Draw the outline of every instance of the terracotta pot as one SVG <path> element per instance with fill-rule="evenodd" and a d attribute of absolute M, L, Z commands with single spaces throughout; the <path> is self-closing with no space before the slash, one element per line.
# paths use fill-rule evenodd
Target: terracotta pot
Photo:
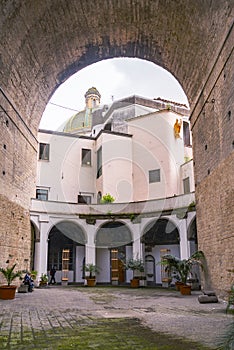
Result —
<path fill-rule="evenodd" d="M 17 286 L 13 285 L 7 286 L 8 285 L 4 285 L 0 286 L 0 299 L 9 300 L 9 299 L 13 299 L 15 298 L 15 294 Z"/>
<path fill-rule="evenodd" d="M 139 279 L 131 279 L 130 284 L 131 282 L 131 287 L 134 288 L 140 287 L 139 286 Z"/>
<path fill-rule="evenodd" d="M 181 285 L 183 285 L 183 283 L 179 281 L 175 282 L 175 287 L 177 291 L 181 291 L 180 290 Z"/>
<path fill-rule="evenodd" d="M 191 286 L 189 285 L 184 285 L 184 284 L 180 286 L 180 293 L 183 295 L 191 295 Z"/>
<path fill-rule="evenodd" d="M 92 287 L 96 285 L 96 279 L 94 278 L 87 278 L 87 286 Z"/>
<path fill-rule="evenodd" d="M 39 283 L 39 287 L 47 287 L 47 282 L 41 281 Z"/>

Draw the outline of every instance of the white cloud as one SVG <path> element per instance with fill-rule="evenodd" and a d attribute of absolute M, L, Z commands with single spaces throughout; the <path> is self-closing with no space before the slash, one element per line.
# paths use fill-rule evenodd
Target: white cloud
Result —
<path fill-rule="evenodd" d="M 77 110 L 83 110 L 85 106 L 84 94 L 89 88 L 93 86 L 97 88 L 101 95 L 101 104 L 110 104 L 112 95 L 116 100 L 136 94 L 143 97 L 154 98 L 159 97 L 179 102 L 188 104 L 187 98 L 178 82 L 170 73 L 154 64 L 145 60 L 120 58 L 105 60 L 89 66 L 72 76 L 57 89 L 50 101 L 53 103 Z M 40 128 L 43 129 L 57 130 L 67 119 L 76 112 L 71 111 L 55 106 L 49 103 L 46 108 L 42 117 Z"/>

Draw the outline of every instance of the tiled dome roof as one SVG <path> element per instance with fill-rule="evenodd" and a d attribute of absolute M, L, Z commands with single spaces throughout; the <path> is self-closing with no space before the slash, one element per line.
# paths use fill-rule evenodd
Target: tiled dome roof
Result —
<path fill-rule="evenodd" d="M 95 87 L 92 87 L 88 89 L 84 96 L 85 96 L 85 98 L 89 95 L 95 94 L 95 95 L 99 96 L 100 99 L 101 97 L 101 96 L 99 92 Z"/>

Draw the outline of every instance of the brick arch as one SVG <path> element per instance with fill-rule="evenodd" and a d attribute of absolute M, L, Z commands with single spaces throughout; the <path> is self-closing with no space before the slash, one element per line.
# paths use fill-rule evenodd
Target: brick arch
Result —
<path fill-rule="evenodd" d="M 227 1 L 214 2 L 211 6 L 209 1 L 186 2 L 182 1 L 170 2 L 141 0 L 137 2 L 117 1 L 97 1 L 94 7 L 92 1 L 69 1 L 59 0 L 55 2 L 47 0 L 36 2 L 2 3 L 0 7 L 0 23 L 2 23 L 0 38 L 5 47 L 1 54 L 1 71 L 0 75 L 2 88 L 13 101 L 19 111 L 35 133 L 43 111 L 50 97 L 59 85 L 74 73 L 91 64 L 107 58 L 120 57 L 137 57 L 151 61 L 165 68 L 173 74 L 181 84 L 188 97 L 190 104 L 194 102 L 210 71 L 210 57 L 216 53 L 228 30 L 228 25 L 232 20 L 230 8 Z"/>
<path fill-rule="evenodd" d="M 17 231 L 27 236 L 30 230 L 29 217 L 30 198 L 35 194 L 35 174 L 37 145 L 36 134 L 41 117 L 47 103 L 58 86 L 74 73 L 95 62 L 114 57 L 136 57 L 151 61 L 170 71 L 180 83 L 188 98 L 192 111 L 191 119 L 193 131 L 193 138 L 197 207 L 197 224 L 200 247 L 205 252 L 213 274 L 215 287 L 220 290 L 228 290 L 232 278 L 226 274 L 223 278 L 223 272 L 230 268 L 227 261 L 232 261 L 232 252 L 229 248 L 233 243 L 233 237 L 229 233 L 229 225 L 233 224 L 234 217 L 229 214 L 234 204 L 232 192 L 233 184 L 233 112 L 234 107 L 233 88 L 234 71 L 233 34 L 234 7 L 232 1 L 222 0 L 210 2 L 209 0 L 185 1 L 142 0 L 134 1 L 97 0 L 93 7 L 93 1 L 46 0 L 42 1 L 0 1 L 0 105 L 0 138 L 6 147 L 0 149 L 1 162 L 0 181 L 1 218 L 4 218 L 3 233 L 12 227 L 11 219 L 6 213 L 18 214 L 23 219 L 16 222 L 12 239 L 12 248 L 17 241 L 19 256 L 23 256 L 23 249 L 17 240 Z M 221 256 L 224 250 L 229 252 L 216 271 L 216 256 Z M 3 242 L 1 260 L 6 261 L 9 249 Z M 211 233 L 213 242 L 212 249 L 206 243 L 210 241 Z M 21 220 L 27 221 L 27 225 L 21 225 Z"/>

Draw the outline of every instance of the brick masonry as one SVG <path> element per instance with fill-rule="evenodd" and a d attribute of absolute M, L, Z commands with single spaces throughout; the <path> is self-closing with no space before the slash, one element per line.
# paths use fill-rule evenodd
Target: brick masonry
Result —
<path fill-rule="evenodd" d="M 31 230 L 29 210 L 31 197 L 35 197 L 35 183 L 36 163 L 37 141 L 17 114 L 13 109 L 7 98 L 0 94 L 1 98 L 1 105 L 4 109 L 5 113 L 0 113 L 0 141 L 0 187 L 1 191 L 0 196 L 0 266 L 4 267 L 17 263 L 16 269 L 30 269 L 31 243 Z"/>
<path fill-rule="evenodd" d="M 199 244 L 207 252 L 214 285 L 220 289 L 227 289 L 232 277 L 225 271 L 230 265 L 230 248 L 233 244 L 233 199 L 233 164 L 233 73 L 233 27 L 234 7 L 231 1 L 222 0 L 213 2 L 207 1 L 168 1 L 165 9 L 165 2 L 144 0 L 134 1 L 118 0 L 96 1 L 94 6 L 93 1 L 37 0 L 32 2 L 22 1 L 1 1 L 0 6 L 0 74 L 1 88 L 19 112 L 21 117 L 10 110 L 11 117 L 7 127 L 5 114 L 2 107 L 9 111 L 9 105 L 1 95 L 0 124 L 0 187 L 1 199 L 0 266 L 12 254 L 23 265 L 25 256 L 29 250 L 28 242 L 30 229 L 28 213 L 31 199 L 35 190 L 36 144 L 35 138 L 42 113 L 50 97 L 58 86 L 75 72 L 99 60 L 115 57 L 136 57 L 149 60 L 169 70 L 181 83 L 188 97 L 193 114 L 192 118 L 194 142 Z M 5 242 L 11 234 L 8 246 Z M 218 260 L 222 251 L 222 263 Z M 222 279 L 225 283 L 221 288 Z"/>
<path fill-rule="evenodd" d="M 232 30 L 229 34 L 220 54 L 219 58 L 201 94 L 200 99 L 191 119 L 193 124 L 192 130 L 193 134 L 194 158 L 197 219 L 198 239 L 200 248 L 204 251 L 207 259 L 209 271 L 213 288 L 221 295 L 224 295 L 233 281 L 233 275 L 228 270 L 234 269 L 234 263 L 233 259 L 234 253 L 234 169 L 234 99 L 233 90 L 234 72 L 233 68 L 234 64 L 234 56 L 233 52 L 234 40 L 234 31 Z"/>
<path fill-rule="evenodd" d="M 17 264 L 16 269 L 30 269 L 31 241 L 31 233 L 29 212 L 23 208 L 19 205 L 9 200 L 7 197 L 0 195 L 0 237 L 1 243 L 0 247 L 1 265 L 2 267 L 6 267 L 8 264 L 11 266 L 15 263 Z M 7 283 L 2 279 L 1 275 L 0 282 Z"/>

